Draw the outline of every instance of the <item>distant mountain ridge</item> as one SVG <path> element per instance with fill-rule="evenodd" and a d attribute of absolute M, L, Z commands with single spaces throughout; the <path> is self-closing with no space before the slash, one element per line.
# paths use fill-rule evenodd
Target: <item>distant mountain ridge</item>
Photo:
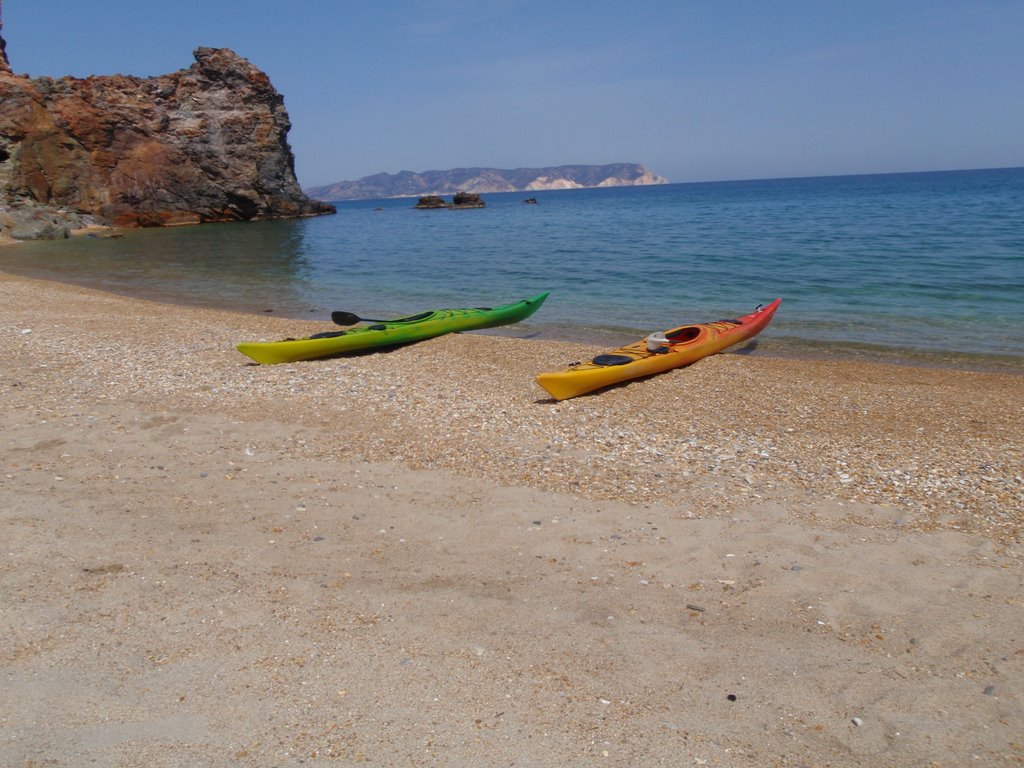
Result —
<path fill-rule="evenodd" d="M 413 197 L 428 195 L 450 195 L 458 192 L 485 193 L 667 184 L 669 180 L 650 171 L 642 165 L 631 163 L 617 163 L 604 165 L 567 165 L 543 168 L 522 168 L 511 170 L 491 168 L 463 168 L 441 171 L 382 173 L 365 177 L 356 181 L 342 181 L 305 190 L 310 197 L 322 200 L 344 200 Z"/>

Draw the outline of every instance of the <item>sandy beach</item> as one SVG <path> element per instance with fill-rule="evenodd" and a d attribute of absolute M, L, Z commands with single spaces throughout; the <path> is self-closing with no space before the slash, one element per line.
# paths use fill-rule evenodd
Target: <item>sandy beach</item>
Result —
<path fill-rule="evenodd" d="M 593 346 L 472 334 L 453 335 L 377 354 L 259 367 L 233 349 L 238 341 L 295 337 L 323 330 L 325 324 L 164 305 L 0 273 L 0 373 L 2 441 L 0 476 L 0 766 L 284 766 L 307 764 L 410 766 L 957 766 L 1024 764 L 1024 376 L 727 353 L 646 381 L 555 404 L 533 381 L 534 374 L 604 351 Z"/>

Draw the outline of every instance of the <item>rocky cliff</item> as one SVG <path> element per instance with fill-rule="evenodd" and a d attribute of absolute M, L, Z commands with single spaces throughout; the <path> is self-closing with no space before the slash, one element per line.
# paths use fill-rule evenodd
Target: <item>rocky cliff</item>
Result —
<path fill-rule="evenodd" d="M 294 157 L 286 138 L 291 125 L 282 98 L 265 73 L 229 49 L 197 48 L 191 68 L 147 79 L 120 75 L 84 78 L 31 78 L 11 74 L 0 37 L 0 210 L 10 227 L 11 216 L 27 210 L 33 215 L 96 216 L 115 226 L 160 226 L 219 221 L 285 218 L 333 213 L 334 207 L 306 197 L 294 174 Z"/>
<path fill-rule="evenodd" d="M 10 73 L 11 71 L 8 59 L 6 53 L 6 42 L 2 35 L 2 26 L 3 28 L 2 16 L 0 16 L 0 73 Z M 0 8 L 0 13 L 2 13 L 2 8 Z"/>
<path fill-rule="evenodd" d="M 326 200 L 373 199 L 396 197 L 417 197 L 427 195 L 450 195 L 460 191 L 483 193 L 665 184 L 669 181 L 638 164 L 619 163 L 604 165 L 569 165 L 545 168 L 523 168 L 512 170 L 488 168 L 469 168 L 418 173 L 405 171 L 393 175 L 385 173 L 365 177 L 357 181 L 345 181 L 306 190 L 310 195 Z"/>

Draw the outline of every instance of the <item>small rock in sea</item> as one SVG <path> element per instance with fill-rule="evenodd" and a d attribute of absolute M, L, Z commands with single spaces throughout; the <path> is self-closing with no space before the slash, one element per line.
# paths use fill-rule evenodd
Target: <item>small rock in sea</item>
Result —
<path fill-rule="evenodd" d="M 453 207 L 483 208 L 486 204 L 482 199 L 479 194 L 460 191 L 453 196 Z"/>
<path fill-rule="evenodd" d="M 419 197 L 419 198 L 415 208 L 424 209 L 439 209 L 446 208 L 450 206 L 443 198 L 438 195 L 427 195 Z"/>

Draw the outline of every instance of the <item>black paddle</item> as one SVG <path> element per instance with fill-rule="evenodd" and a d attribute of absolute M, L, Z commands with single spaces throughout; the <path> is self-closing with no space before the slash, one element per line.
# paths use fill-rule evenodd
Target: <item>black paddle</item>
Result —
<path fill-rule="evenodd" d="M 386 323 L 391 321 L 362 318 L 353 313 L 340 311 L 332 311 L 331 318 L 334 323 L 341 326 L 348 326 L 356 324 L 360 322 L 379 323 Z"/>

